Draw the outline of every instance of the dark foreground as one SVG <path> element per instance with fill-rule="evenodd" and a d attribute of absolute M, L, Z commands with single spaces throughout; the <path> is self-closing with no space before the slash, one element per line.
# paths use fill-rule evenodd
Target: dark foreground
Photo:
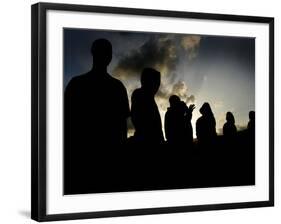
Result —
<path fill-rule="evenodd" d="M 193 147 L 171 146 L 167 144 L 159 146 L 145 146 L 132 142 L 125 147 L 119 149 L 115 148 L 102 148 L 90 155 L 80 153 L 73 158 L 69 159 L 65 153 L 65 161 L 72 161 L 65 164 L 64 171 L 64 194 L 104 193 L 109 192 L 141 191 L 148 190 L 180 189 L 189 188 L 197 188 L 250 185 L 255 185 L 255 153 L 254 138 L 250 137 L 246 130 L 238 133 L 236 139 L 226 140 L 223 136 L 218 137 L 214 143 L 201 146 L 195 142 Z"/>

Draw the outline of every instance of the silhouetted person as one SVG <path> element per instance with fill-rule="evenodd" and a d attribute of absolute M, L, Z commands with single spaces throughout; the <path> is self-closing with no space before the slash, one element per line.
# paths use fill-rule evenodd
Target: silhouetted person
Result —
<path fill-rule="evenodd" d="M 208 146 L 208 144 L 213 143 L 214 143 L 215 140 L 217 135 L 216 132 L 216 122 L 213 113 L 209 104 L 210 103 L 204 103 L 200 109 L 199 111 L 202 115 L 196 122 L 196 133 L 198 141 L 198 143 L 202 146 Z"/>
<path fill-rule="evenodd" d="M 249 140 L 253 145 L 255 141 L 255 111 L 250 111 L 249 114 L 249 120 L 247 128 Z"/>
<path fill-rule="evenodd" d="M 192 113 L 194 109 L 194 105 L 190 105 L 188 108 L 186 105 L 183 101 L 181 101 L 179 97 L 175 95 L 173 95 L 169 98 L 170 106 L 165 115 L 165 132 L 166 138 L 169 144 L 174 144 L 192 146 L 193 140 L 193 132 L 191 122 L 192 117 Z"/>
<path fill-rule="evenodd" d="M 233 141 L 237 133 L 237 129 L 235 125 L 235 119 L 232 113 L 231 112 L 227 112 L 226 115 L 226 121 L 228 121 L 224 124 L 223 129 L 223 134 L 227 141 Z"/>
<path fill-rule="evenodd" d="M 92 179 L 93 166 L 100 160 L 95 154 L 107 150 L 118 150 L 118 146 L 124 143 L 127 137 L 127 128 L 126 120 L 129 115 L 129 107 L 126 89 L 122 83 L 107 73 L 107 67 L 111 61 L 112 57 L 112 45 L 107 39 L 98 39 L 93 42 L 91 49 L 93 60 L 93 66 L 91 70 L 85 74 L 72 78 L 65 90 L 64 97 L 64 147 L 65 169 L 65 188 L 66 192 L 71 191 L 78 191 L 73 187 L 77 185 L 84 186 L 91 184 L 84 182 L 78 182 Z M 110 164 L 104 164 L 104 166 L 110 166 Z"/>
<path fill-rule="evenodd" d="M 159 88 L 161 79 L 160 76 L 160 72 L 157 71 L 151 68 L 146 68 L 142 71 L 141 78 L 141 88 L 134 90 L 132 97 L 131 116 L 133 124 L 135 128 L 135 138 L 137 142 L 144 143 L 160 144 L 164 141 L 162 129 L 161 117 L 156 103 L 154 98 Z"/>
<path fill-rule="evenodd" d="M 255 133 L 255 113 L 254 111 L 250 111 L 249 114 L 249 120 L 248 125 L 247 127 L 249 132 L 253 134 Z"/>

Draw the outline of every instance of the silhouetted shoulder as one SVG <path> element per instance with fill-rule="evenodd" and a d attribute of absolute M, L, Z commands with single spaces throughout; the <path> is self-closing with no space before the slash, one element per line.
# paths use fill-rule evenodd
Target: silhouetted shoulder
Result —
<path fill-rule="evenodd" d="M 204 121 L 204 118 L 202 116 L 198 118 L 196 122 L 196 124 L 200 124 L 199 125 Z"/>
<path fill-rule="evenodd" d="M 140 88 L 135 90 L 134 90 L 132 94 L 132 99 L 138 98 L 138 97 L 142 95 L 142 92 Z"/>
<path fill-rule="evenodd" d="M 69 82 L 66 87 L 66 91 L 67 91 L 71 89 L 72 89 L 79 87 L 82 83 L 83 85 L 84 80 L 85 82 L 89 74 L 88 73 L 84 73 L 86 74 L 79 75 L 72 78 Z"/>
<path fill-rule="evenodd" d="M 83 88 L 90 84 L 91 81 L 91 87 L 93 87 L 93 85 L 97 85 L 98 89 L 99 88 L 103 87 L 103 83 L 104 84 L 108 85 L 105 87 L 109 88 L 109 87 L 113 88 L 118 89 L 123 92 L 126 92 L 126 88 L 125 87 L 121 81 L 115 78 L 108 74 L 98 75 L 100 74 L 94 74 L 91 72 L 89 72 L 84 74 L 73 77 L 68 84 L 66 88 L 66 92 L 68 89 Z"/>
<path fill-rule="evenodd" d="M 123 83 L 119 80 L 115 78 L 108 74 L 108 79 L 114 84 L 121 89 L 124 89 L 122 90 L 126 91 L 126 89 Z"/>

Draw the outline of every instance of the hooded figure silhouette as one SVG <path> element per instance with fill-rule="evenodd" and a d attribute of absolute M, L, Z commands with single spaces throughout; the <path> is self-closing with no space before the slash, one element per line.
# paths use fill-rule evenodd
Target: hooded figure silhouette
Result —
<path fill-rule="evenodd" d="M 216 132 L 216 122 L 213 113 L 209 104 L 210 103 L 205 102 L 202 106 L 199 111 L 202 115 L 196 122 L 196 133 L 198 141 L 199 144 L 207 146 L 208 144 L 213 143 L 217 135 Z"/>
<path fill-rule="evenodd" d="M 135 128 L 135 137 L 136 141 L 141 143 L 158 144 L 164 142 L 161 119 L 159 111 L 156 103 L 154 98 L 159 88 L 161 80 L 160 74 L 161 73 L 151 68 L 146 68 L 142 70 L 141 79 L 141 88 L 134 90 L 132 97 L 131 116 L 133 124 Z"/>

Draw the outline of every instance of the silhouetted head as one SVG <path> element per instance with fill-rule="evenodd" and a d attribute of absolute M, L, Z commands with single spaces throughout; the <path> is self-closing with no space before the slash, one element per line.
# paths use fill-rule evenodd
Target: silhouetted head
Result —
<path fill-rule="evenodd" d="M 213 113 L 209 104 L 210 103 L 205 102 L 202 106 L 199 111 L 203 116 L 210 116 L 208 117 L 212 116 L 213 118 Z"/>
<path fill-rule="evenodd" d="M 249 114 L 249 119 L 253 121 L 255 120 L 255 111 L 250 111 Z"/>
<path fill-rule="evenodd" d="M 235 123 L 235 119 L 233 114 L 231 112 L 227 112 L 226 114 L 226 118 L 227 122 L 234 124 Z"/>
<path fill-rule="evenodd" d="M 156 70 L 151 68 L 144 68 L 141 75 L 141 84 L 142 88 L 146 90 L 148 92 L 154 95 L 155 95 L 159 88 L 161 80 L 160 74 L 161 73 Z"/>
<path fill-rule="evenodd" d="M 176 95 L 172 95 L 172 97 L 171 95 L 169 99 L 170 107 L 176 107 L 179 103 L 181 101 L 179 97 Z"/>
<path fill-rule="evenodd" d="M 100 68 L 106 68 L 111 61 L 112 57 L 112 46 L 110 42 L 108 40 L 104 39 L 98 39 L 94 41 L 91 48 L 91 52 L 93 57 L 93 62 L 94 66 Z"/>

